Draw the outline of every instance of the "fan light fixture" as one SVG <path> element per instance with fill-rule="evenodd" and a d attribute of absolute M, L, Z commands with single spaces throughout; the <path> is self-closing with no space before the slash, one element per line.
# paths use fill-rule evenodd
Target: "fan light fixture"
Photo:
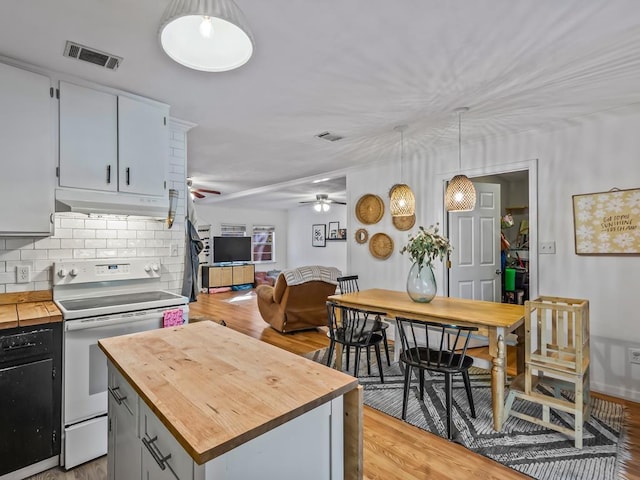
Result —
<path fill-rule="evenodd" d="M 400 183 L 392 186 L 389 193 L 390 197 L 390 209 L 392 217 L 411 216 L 415 214 L 415 197 L 411 189 L 408 185 Z M 402 178 L 403 150 L 404 150 L 403 133 L 406 129 L 408 125 L 399 125 L 394 128 L 394 130 L 400 132 L 401 140 L 401 154 L 400 158 L 401 174 L 401 180 Z"/>
<path fill-rule="evenodd" d="M 315 196 L 317 199 L 313 207 L 316 212 L 327 212 L 330 210 L 330 206 L 327 195 L 319 194 Z"/>
<path fill-rule="evenodd" d="M 254 41 L 243 14 L 233 0 L 172 0 L 165 11 L 159 29 L 159 38 L 163 49 L 171 59 L 189 68 L 207 72 L 222 72 L 237 68 L 245 64 L 251 57 L 254 49 Z"/>
<path fill-rule="evenodd" d="M 474 186 L 467 176 L 463 175 L 457 175 L 452 178 L 447 187 L 445 195 L 445 203 L 447 211 L 452 212 L 457 212 L 470 211 L 474 210 L 476 202 L 476 191 Z M 458 115 L 458 123 L 459 163 L 459 168 L 461 171 L 461 114 L 469 111 L 469 107 L 462 107 L 455 110 Z"/>

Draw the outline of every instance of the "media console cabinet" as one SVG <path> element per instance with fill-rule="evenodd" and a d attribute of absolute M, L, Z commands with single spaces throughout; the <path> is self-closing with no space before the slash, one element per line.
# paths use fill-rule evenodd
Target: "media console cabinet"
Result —
<path fill-rule="evenodd" d="M 255 281 L 255 268 L 254 264 L 244 264 L 240 265 L 202 266 L 202 287 L 208 288 L 232 286 L 246 284 L 253 284 Z"/>

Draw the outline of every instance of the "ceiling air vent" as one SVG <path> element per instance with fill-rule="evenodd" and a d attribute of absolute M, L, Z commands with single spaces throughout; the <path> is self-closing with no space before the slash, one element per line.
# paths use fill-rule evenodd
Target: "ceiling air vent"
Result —
<path fill-rule="evenodd" d="M 64 56 L 87 62 L 112 70 L 116 70 L 122 62 L 124 58 L 93 49 L 67 40 L 65 47 Z"/>
<path fill-rule="evenodd" d="M 344 137 L 334 134 L 330 132 L 327 131 L 316 135 L 317 138 L 332 142 L 334 142 L 343 139 Z"/>

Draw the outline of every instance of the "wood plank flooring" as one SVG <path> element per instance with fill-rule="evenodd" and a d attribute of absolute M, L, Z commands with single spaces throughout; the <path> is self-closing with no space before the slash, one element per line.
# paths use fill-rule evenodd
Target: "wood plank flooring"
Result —
<path fill-rule="evenodd" d="M 364 411 L 364 478 L 368 480 L 410 480 L 439 479 L 446 480 L 487 479 L 504 480 L 529 478 L 480 455 L 475 454 L 460 446 L 365 406 Z M 259 315 L 255 298 L 249 291 L 199 295 L 198 301 L 190 304 L 190 321 L 212 320 L 218 322 L 224 321 L 228 327 L 296 354 L 303 354 L 329 346 L 325 328 L 283 335 L 270 328 Z M 631 459 L 626 463 L 626 480 L 640 480 L 640 404 L 599 395 L 613 401 L 617 401 L 625 405 L 628 418 L 627 442 L 630 446 Z M 106 480 L 106 459 L 103 457 L 67 472 L 58 469 L 54 469 L 30 478 L 30 480 Z M 508 360 L 511 367 L 515 360 L 511 354 Z M 473 355 L 483 355 L 477 350 Z M 248 298 L 244 300 L 232 301 L 239 298 Z"/>

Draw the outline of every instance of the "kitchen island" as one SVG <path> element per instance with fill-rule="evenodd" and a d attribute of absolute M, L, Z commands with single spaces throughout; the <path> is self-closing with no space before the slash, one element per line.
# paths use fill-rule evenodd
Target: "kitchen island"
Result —
<path fill-rule="evenodd" d="M 362 479 L 362 390 L 357 379 L 214 323 L 206 321 L 183 326 L 103 339 L 98 342 L 109 360 L 109 444 L 108 477 L 117 479 L 248 480 L 253 478 L 304 479 Z"/>

